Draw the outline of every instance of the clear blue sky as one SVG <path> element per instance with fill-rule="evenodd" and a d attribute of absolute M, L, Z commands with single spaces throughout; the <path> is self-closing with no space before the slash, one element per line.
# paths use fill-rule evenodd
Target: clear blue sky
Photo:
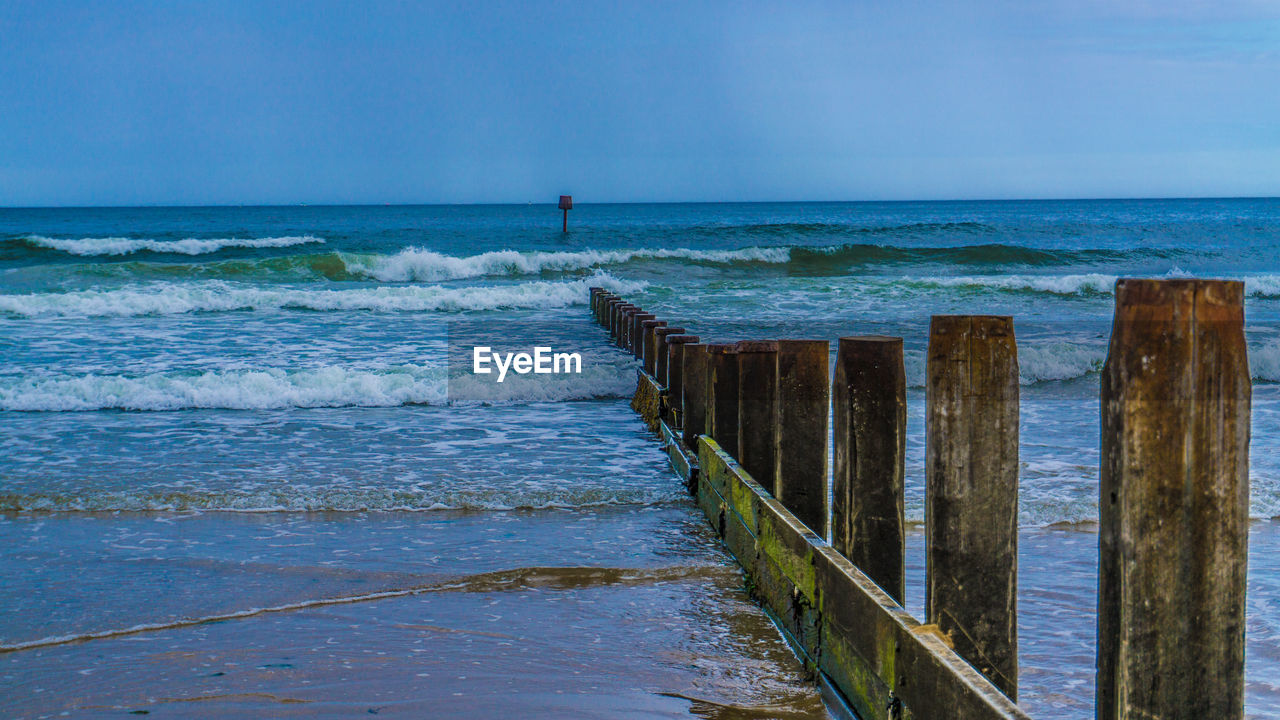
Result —
<path fill-rule="evenodd" d="M 744 3 L 588 2 L 77 2 L 0 0 L 0 205 L 552 201 L 561 191 L 589 201 L 879 199 L 1280 195 L 1280 2 L 1095 1 Z"/>

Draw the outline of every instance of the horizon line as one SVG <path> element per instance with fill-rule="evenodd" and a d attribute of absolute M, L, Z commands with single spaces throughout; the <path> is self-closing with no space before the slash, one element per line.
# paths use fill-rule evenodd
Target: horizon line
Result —
<path fill-rule="evenodd" d="M 1182 196 L 1059 197 L 911 199 L 849 200 L 736 200 L 632 201 L 585 201 L 574 200 L 575 206 L 634 205 L 803 204 L 846 204 L 981 203 L 1180 201 L 1195 200 L 1280 200 L 1280 195 L 1226 195 Z M 0 205 L 0 210 L 145 209 L 243 208 L 287 208 L 310 207 L 334 208 L 345 207 L 359 208 L 378 207 L 464 207 L 557 205 L 557 200 L 542 202 L 317 202 L 267 203 L 158 203 L 91 205 Z"/>

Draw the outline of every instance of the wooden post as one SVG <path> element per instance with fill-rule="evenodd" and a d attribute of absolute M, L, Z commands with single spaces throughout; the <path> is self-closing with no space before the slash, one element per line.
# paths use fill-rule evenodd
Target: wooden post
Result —
<path fill-rule="evenodd" d="M 776 483 L 777 461 L 776 445 L 778 432 L 777 395 L 778 361 L 778 343 L 771 341 L 742 341 L 737 344 L 739 390 L 738 403 L 738 446 L 734 451 L 737 461 L 763 487 L 772 491 Z"/>
<path fill-rule="evenodd" d="M 705 421 L 705 432 L 730 454 L 736 453 L 738 445 L 738 382 L 736 346 L 732 344 L 709 344 L 707 411 Z"/>
<path fill-rule="evenodd" d="M 1118 280 L 1113 328 L 1101 385 L 1100 561 L 1096 717 L 1100 720 L 1135 718 L 1238 720 L 1243 717 L 1246 577 L 1251 386 L 1244 332 L 1243 284 L 1234 280 Z"/>
<path fill-rule="evenodd" d="M 904 602 L 904 464 L 906 437 L 906 388 L 902 339 L 896 337 L 868 336 L 839 338 L 833 385 L 834 456 L 833 475 L 832 546 L 870 577 L 901 606 Z"/>
<path fill-rule="evenodd" d="M 600 311 L 600 323 L 605 330 L 611 333 L 612 323 L 612 316 L 614 308 L 617 304 L 621 302 L 621 298 L 615 295 L 610 295 L 602 304 Z"/>
<path fill-rule="evenodd" d="M 703 343 L 691 343 L 683 345 L 682 370 L 682 392 L 683 438 L 686 445 L 691 448 L 697 448 L 697 437 L 705 432 L 705 421 L 707 412 L 709 361 L 708 345 Z"/>
<path fill-rule="evenodd" d="M 956 651 L 1015 701 L 1017 686 L 1016 582 L 1017 548 L 1019 394 L 1017 353 L 1012 318 L 1000 316 L 934 316 L 931 323 L 927 367 L 926 462 L 926 617 L 952 638 Z"/>
<path fill-rule="evenodd" d="M 641 322 L 641 334 L 636 348 L 636 356 L 641 359 L 642 367 L 650 376 L 654 376 L 655 368 L 651 351 L 646 349 L 651 347 L 654 341 L 654 334 L 658 329 L 666 326 L 666 321 L 649 319 Z"/>
<path fill-rule="evenodd" d="M 699 343 L 699 337 L 694 335 L 668 335 L 666 339 L 667 347 L 667 358 L 668 394 L 670 413 L 666 419 L 676 427 L 683 427 L 683 362 L 685 345 Z"/>
<path fill-rule="evenodd" d="M 633 315 L 629 328 L 628 343 L 627 348 L 635 358 L 640 359 L 642 358 L 644 323 L 648 321 L 652 321 L 656 319 L 656 315 L 640 310 Z"/>
<path fill-rule="evenodd" d="M 630 339 L 634 321 L 634 316 L 641 312 L 641 307 L 634 305 L 629 305 L 623 310 L 619 332 L 619 343 L 621 348 L 630 351 Z"/>
<path fill-rule="evenodd" d="M 780 340 L 778 357 L 778 412 L 777 467 L 774 494 L 778 500 L 819 536 L 827 539 L 828 503 L 827 466 L 827 449 L 830 379 L 829 370 L 829 343 L 824 340 Z"/>
<path fill-rule="evenodd" d="M 662 387 L 669 387 L 668 378 L 668 358 L 666 337 L 685 333 L 684 327 L 676 327 L 665 326 L 654 328 L 652 341 L 645 348 L 645 364 L 653 368 L 651 373 Z"/>
<path fill-rule="evenodd" d="M 611 337 L 615 345 L 620 345 L 623 313 L 626 308 L 631 307 L 624 300 L 614 305 L 611 317 L 610 328 Z"/>

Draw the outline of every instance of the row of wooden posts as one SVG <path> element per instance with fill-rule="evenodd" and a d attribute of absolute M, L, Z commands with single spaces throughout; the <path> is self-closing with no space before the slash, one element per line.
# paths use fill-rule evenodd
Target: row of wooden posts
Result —
<path fill-rule="evenodd" d="M 1243 285 L 1232 280 L 1118 280 L 1113 333 L 1101 385 L 1100 557 L 1096 703 L 1098 718 L 1242 718 L 1243 697 L 1250 381 L 1243 329 Z M 839 337 L 833 378 L 828 340 L 743 341 L 731 344 L 709 343 L 601 288 L 591 289 L 591 310 L 616 344 L 631 352 L 668 395 L 664 418 L 692 447 L 701 433 L 711 437 L 781 503 L 901 604 L 904 592 L 904 462 L 906 434 L 906 384 L 901 337 Z M 1014 700 L 1018 676 L 1016 611 L 1019 450 L 1019 373 L 1013 323 L 1009 316 L 933 316 L 929 334 L 926 377 L 926 623 L 936 624 L 959 654 Z M 831 489 L 828 493 L 828 417 L 834 422 Z"/>

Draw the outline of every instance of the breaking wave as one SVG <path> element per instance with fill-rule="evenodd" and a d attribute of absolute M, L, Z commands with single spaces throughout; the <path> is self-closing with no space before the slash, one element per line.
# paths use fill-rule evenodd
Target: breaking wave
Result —
<path fill-rule="evenodd" d="M 60 376 L 16 379 L 0 378 L 0 409 L 18 411 L 84 411 L 108 409 L 163 411 L 196 408 L 249 409 L 276 409 L 288 407 L 394 406 L 408 404 L 436 404 L 444 401 L 443 370 L 426 366 L 406 365 L 374 371 L 365 371 L 334 367 L 289 371 L 275 368 L 248 370 L 210 371 L 199 373 L 156 373 L 134 377 L 115 375 Z"/>
<path fill-rule="evenodd" d="M 899 279 L 902 284 L 920 289 L 941 288 L 978 291 L 991 290 L 1002 292 L 1029 294 L 1044 294 L 1068 297 L 1105 297 L 1113 295 L 1115 283 L 1121 276 L 1108 274 L 1091 273 L 1085 274 L 1051 275 L 993 275 L 938 277 L 906 277 Z M 1280 275 L 1255 275 L 1242 277 L 1246 296 L 1261 299 L 1280 298 Z M 1182 277 L 1186 274 L 1175 268 L 1164 277 Z"/>
<path fill-rule="evenodd" d="M 211 239 L 189 238 L 178 240 L 164 240 L 115 237 L 87 238 L 54 238 L 32 235 L 20 239 L 31 247 L 52 249 L 79 256 L 116 256 L 144 252 L 166 254 L 201 255 L 214 253 L 225 248 L 276 248 L 315 243 L 325 243 L 324 239 L 308 235 L 302 236 L 251 238 L 215 238 Z"/>
<path fill-rule="evenodd" d="M 733 250 L 656 249 L 638 250 L 588 250 L 572 252 L 519 252 L 512 250 L 497 251 L 462 257 L 451 256 L 424 249 L 411 248 L 392 255 L 344 255 L 347 272 L 387 282 L 438 281 L 490 276 L 517 276 L 546 272 L 579 270 L 649 259 L 674 259 L 717 264 L 752 263 L 786 263 L 790 257 L 790 248 L 753 248 Z"/>
<path fill-rule="evenodd" d="M 1105 343 L 1081 343 L 1065 342 L 1047 343 L 1023 342 L 1018 346 L 1019 378 L 1020 384 L 1027 385 L 1043 382 L 1068 381 L 1100 372 L 1105 364 L 1108 349 Z M 1248 356 L 1252 380 L 1265 382 L 1280 382 L 1280 340 L 1248 348 Z M 925 387 L 925 352 L 918 350 L 908 350 L 903 357 L 907 383 L 913 387 Z"/>
<path fill-rule="evenodd" d="M 244 285 L 218 280 L 184 283 L 159 282 L 122 288 L 0 295 L 0 312 L 22 317 L 116 317 L 255 310 L 296 309 L 323 311 L 438 311 L 449 312 L 531 308 L 554 308 L 585 304 L 588 300 L 588 287 L 597 285 L 625 293 L 635 293 L 647 286 L 644 282 L 618 280 L 602 272 L 581 280 L 467 287 L 397 286 L 348 289 L 317 289 Z"/>
<path fill-rule="evenodd" d="M 1041 382 L 1065 381 L 1083 377 L 1101 370 L 1106 358 L 1107 348 L 1104 344 L 1089 344 L 1064 342 L 1045 344 L 1021 343 L 1018 348 L 1019 382 L 1023 385 L 1030 385 Z M 904 355 L 904 368 L 908 384 L 913 387 L 925 387 L 926 358 L 923 350 L 908 350 Z"/>
<path fill-rule="evenodd" d="M 450 379 L 443 364 L 404 365 L 365 369 L 330 366 L 292 370 L 273 368 L 150 373 L 136 376 L 100 374 L 0 378 L 0 410 L 34 412 L 92 411 L 97 410 L 161 411 L 196 409 L 256 410 L 327 407 L 392 407 L 406 405 L 506 405 L 629 397 L 635 389 L 634 362 L 629 358 L 589 358 L 579 374 L 533 375 L 509 374 L 503 383 L 496 383 L 490 378 L 461 373 Z"/>

